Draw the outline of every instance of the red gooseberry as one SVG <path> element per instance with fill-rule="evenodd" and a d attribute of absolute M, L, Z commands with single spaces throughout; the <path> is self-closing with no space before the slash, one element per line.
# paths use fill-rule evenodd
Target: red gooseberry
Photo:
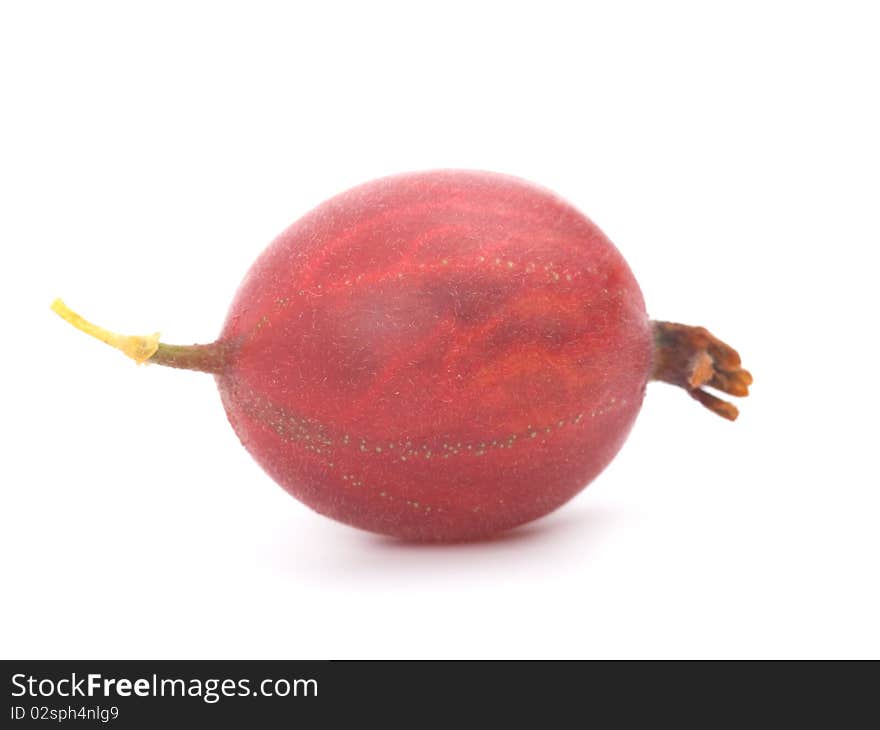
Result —
<path fill-rule="evenodd" d="M 538 518 L 564 504 L 595 478 L 620 449 L 641 407 L 647 383 L 653 379 L 678 385 L 713 412 L 733 421 L 738 410 L 705 390 L 706 386 L 737 396 L 747 395 L 751 378 L 735 351 L 702 328 L 649 320 L 638 284 L 620 253 L 593 223 L 555 194 L 516 178 L 484 172 L 438 171 L 395 176 L 364 184 L 325 202 L 282 233 L 257 259 L 238 291 L 219 339 L 208 345 L 177 346 L 160 343 L 158 336 L 127 337 L 94 326 L 56 300 L 52 308 L 71 323 L 140 361 L 213 373 L 230 422 L 251 456 L 285 489 L 318 512 L 356 527 L 412 540 L 451 541 L 484 537 Z"/>

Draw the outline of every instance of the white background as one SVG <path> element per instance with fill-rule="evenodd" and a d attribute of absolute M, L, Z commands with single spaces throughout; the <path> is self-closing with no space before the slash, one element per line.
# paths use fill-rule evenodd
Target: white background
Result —
<path fill-rule="evenodd" d="M 674 657 L 880 657 L 877 280 L 880 233 L 880 27 L 873 2 L 637 3 L 471 3 L 4 3 L 0 12 L 0 293 L 3 315 L 0 522 L 0 653 L 5 658 Z M 47 308 L 55 295 L 108 327 L 182 343 L 214 339 L 241 276 L 274 235 L 321 200 L 365 180 L 399 171 L 438 167 L 484 168 L 520 175 L 558 191 L 595 220 L 619 246 L 639 279 L 652 316 L 706 325 L 739 348 L 757 381 L 737 423 L 723 422 L 671 387 L 653 385 L 632 435 L 612 465 L 588 490 L 551 517 L 491 542 L 453 547 L 404 545 L 333 523 L 307 510 L 270 481 L 237 443 L 209 376 L 135 365 L 63 324 Z"/>

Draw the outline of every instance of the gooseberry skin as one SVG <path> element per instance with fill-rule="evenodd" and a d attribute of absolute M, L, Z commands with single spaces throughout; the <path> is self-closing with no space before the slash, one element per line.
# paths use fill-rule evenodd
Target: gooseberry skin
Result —
<path fill-rule="evenodd" d="M 621 254 L 592 222 L 553 193 L 516 178 L 485 172 L 439 171 L 399 175 L 364 184 L 325 202 L 282 233 L 256 261 L 237 292 L 219 341 L 226 359 L 216 379 L 230 423 L 254 459 L 286 490 L 319 513 L 356 527 L 413 541 L 454 541 L 481 538 L 541 517 L 565 503 L 596 477 L 620 449 L 638 413 L 652 369 L 653 335 L 639 286 Z"/>

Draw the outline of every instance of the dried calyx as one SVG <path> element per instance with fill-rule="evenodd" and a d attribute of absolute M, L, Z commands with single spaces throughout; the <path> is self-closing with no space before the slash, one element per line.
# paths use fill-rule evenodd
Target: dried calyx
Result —
<path fill-rule="evenodd" d="M 748 395 L 753 376 L 741 367 L 740 355 L 731 347 L 714 336 L 704 328 L 675 323 L 653 321 L 655 347 L 652 379 L 672 384 L 683 388 L 694 398 L 711 411 L 731 421 L 736 419 L 739 412 L 734 405 L 715 396 L 703 388 L 708 387 L 735 396 L 743 397 Z"/>

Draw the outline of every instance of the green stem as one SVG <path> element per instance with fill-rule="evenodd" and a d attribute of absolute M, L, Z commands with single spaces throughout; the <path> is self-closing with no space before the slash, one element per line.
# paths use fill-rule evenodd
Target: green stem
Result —
<path fill-rule="evenodd" d="M 222 344 L 217 342 L 205 345 L 194 345 L 186 346 L 165 344 L 160 342 L 156 351 L 146 362 L 169 367 L 192 370 L 215 374 L 224 372 L 226 360 L 226 349 Z"/>

